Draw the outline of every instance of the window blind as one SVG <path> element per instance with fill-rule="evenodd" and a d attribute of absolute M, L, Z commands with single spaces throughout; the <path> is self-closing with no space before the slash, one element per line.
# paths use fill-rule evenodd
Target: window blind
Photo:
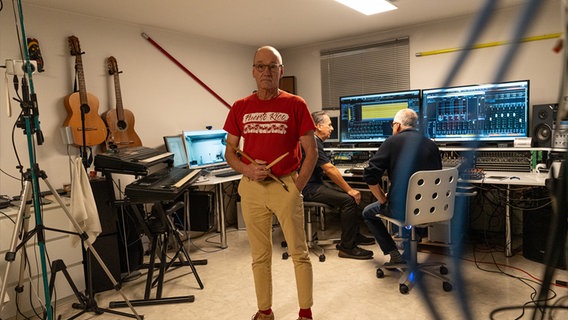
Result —
<path fill-rule="evenodd" d="M 350 95 L 405 90 L 410 89 L 410 64 L 409 39 L 406 37 L 353 47 L 325 50 L 320 52 L 321 73 L 322 105 L 325 110 L 339 109 L 339 97 Z"/>

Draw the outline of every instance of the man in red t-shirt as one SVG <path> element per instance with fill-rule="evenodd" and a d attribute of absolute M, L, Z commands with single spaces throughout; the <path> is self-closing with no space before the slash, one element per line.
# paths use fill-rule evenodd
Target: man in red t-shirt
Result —
<path fill-rule="evenodd" d="M 282 56 L 274 47 L 264 46 L 257 50 L 254 57 L 252 73 L 257 83 L 257 91 L 251 95 L 235 102 L 225 122 L 224 128 L 228 133 L 227 140 L 226 159 L 231 167 L 243 174 L 238 190 L 241 197 L 241 206 L 251 249 L 253 274 L 259 311 L 254 315 L 252 319 L 275 319 L 272 310 L 272 276 L 271 272 L 272 250 L 272 216 L 276 215 L 280 224 L 294 264 L 299 306 L 299 320 L 312 319 L 311 308 L 313 301 L 313 276 L 304 229 L 304 216 L 302 191 L 310 177 L 317 159 L 317 150 L 313 134 L 315 126 L 304 99 L 279 89 L 279 81 L 283 74 Z M 243 138 L 243 152 L 255 161 L 250 161 L 245 157 L 240 158 L 235 149 Z M 287 152 L 285 157 L 267 170 L 267 165 Z M 304 164 L 300 167 L 302 155 L 300 145 L 305 151 Z M 269 173 L 279 179 L 286 185 L 287 189 Z"/>

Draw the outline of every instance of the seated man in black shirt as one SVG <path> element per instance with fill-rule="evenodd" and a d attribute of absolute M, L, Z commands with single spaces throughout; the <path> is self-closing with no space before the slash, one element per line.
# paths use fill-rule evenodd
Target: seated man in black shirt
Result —
<path fill-rule="evenodd" d="M 362 259 L 371 259 L 373 255 L 373 251 L 365 250 L 356 245 L 369 245 L 374 244 L 374 239 L 362 235 L 359 230 L 363 220 L 359 205 L 361 198 L 360 192 L 350 187 L 343 178 L 339 171 L 331 162 L 328 156 L 324 151 L 324 141 L 330 137 L 331 133 L 334 129 L 332 125 L 329 116 L 323 111 L 318 111 L 311 114 L 317 127 L 314 134 L 318 148 L 318 158 L 316 166 L 308 183 L 302 192 L 306 201 L 314 201 L 324 203 L 341 210 L 340 216 L 341 224 L 341 242 L 336 246 L 339 251 L 338 255 L 343 258 Z M 324 174 L 340 188 L 340 190 L 322 180 Z"/>
<path fill-rule="evenodd" d="M 404 259 L 398 250 L 393 239 L 387 230 L 382 220 L 375 215 L 379 213 L 403 220 L 406 208 L 406 194 L 410 176 L 417 171 L 443 169 L 439 149 L 435 142 L 426 138 L 417 129 L 418 118 L 416 112 L 411 109 L 402 109 L 396 113 L 393 122 L 393 135 L 383 142 L 376 153 L 369 161 L 369 165 L 364 171 L 364 178 L 377 201 L 368 205 L 363 211 L 364 220 L 368 227 L 375 237 L 380 247 L 385 255 L 390 255 L 390 259 L 385 266 L 404 263 Z M 386 170 L 390 183 L 388 196 L 379 185 Z"/>

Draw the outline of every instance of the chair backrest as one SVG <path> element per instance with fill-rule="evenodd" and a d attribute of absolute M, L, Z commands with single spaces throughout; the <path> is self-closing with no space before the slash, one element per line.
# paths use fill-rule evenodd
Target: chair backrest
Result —
<path fill-rule="evenodd" d="M 453 217 L 456 192 L 456 188 L 458 180 L 458 172 L 457 168 L 445 168 L 447 169 L 419 171 L 414 173 L 410 178 L 407 191 L 405 225 L 418 225 L 450 220 Z"/>

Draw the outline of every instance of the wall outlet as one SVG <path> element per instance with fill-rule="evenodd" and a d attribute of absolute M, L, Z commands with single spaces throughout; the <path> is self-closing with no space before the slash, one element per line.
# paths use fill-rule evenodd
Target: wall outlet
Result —
<path fill-rule="evenodd" d="M 26 68 L 27 64 L 25 61 L 19 60 L 6 59 L 5 64 L 6 69 L 6 73 L 9 75 L 13 75 L 22 76 L 27 73 L 28 69 Z M 33 60 L 29 60 L 29 64 L 31 68 L 32 74 L 35 74 L 37 71 L 37 61 Z"/>

